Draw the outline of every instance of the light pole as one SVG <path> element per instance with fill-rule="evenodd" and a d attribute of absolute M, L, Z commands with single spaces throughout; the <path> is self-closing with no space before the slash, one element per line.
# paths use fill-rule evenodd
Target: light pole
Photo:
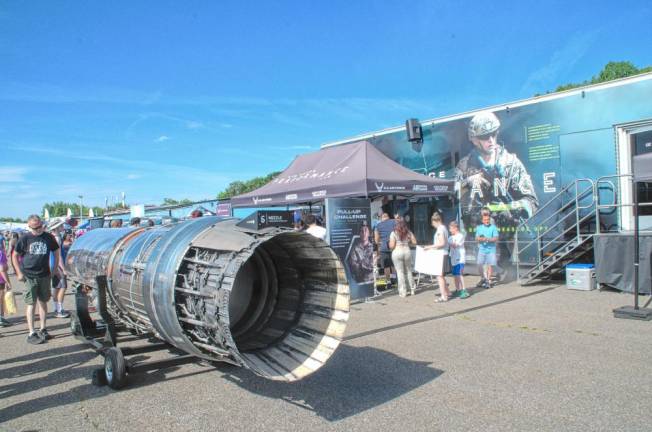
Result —
<path fill-rule="evenodd" d="M 79 224 L 83 223 L 82 222 L 83 214 L 83 195 L 79 195 L 78 197 L 80 200 L 80 217 Z"/>

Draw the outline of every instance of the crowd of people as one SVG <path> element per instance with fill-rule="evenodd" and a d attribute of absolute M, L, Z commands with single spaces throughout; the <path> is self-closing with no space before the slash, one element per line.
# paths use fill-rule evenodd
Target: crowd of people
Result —
<path fill-rule="evenodd" d="M 465 299 L 471 296 L 464 283 L 464 266 L 466 261 L 465 234 L 461 232 L 457 221 L 451 221 L 447 227 L 439 213 L 434 213 L 431 218 L 431 225 L 435 231 L 432 244 L 422 248 L 431 252 L 433 275 L 436 279 L 440 294 L 435 299 L 436 303 L 446 302 L 454 296 Z M 393 220 L 385 210 L 374 230 L 374 240 L 377 245 L 379 264 L 383 270 L 386 281 L 391 281 L 391 274 L 395 270 L 399 296 L 406 297 L 408 293 L 415 294 L 411 247 L 417 244 L 414 234 L 410 231 L 407 223 L 399 214 L 395 214 Z M 480 212 L 482 223 L 475 229 L 475 239 L 478 245 L 477 264 L 481 270 L 481 278 L 476 287 L 488 289 L 492 287 L 492 268 L 497 265 L 496 248 L 499 238 L 498 230 L 492 219 L 490 208 L 484 207 Z M 450 272 L 454 278 L 455 291 L 451 291 L 445 277 Z M 392 282 L 388 282 L 389 288 Z"/>
<path fill-rule="evenodd" d="M 26 318 L 28 329 L 27 343 L 36 344 L 45 343 L 50 337 L 47 327 L 48 302 L 52 299 L 55 318 L 67 318 L 71 315 L 62 307 L 67 286 L 64 263 L 68 252 L 76 237 L 84 233 L 74 233 L 64 221 L 54 221 L 48 228 L 38 215 L 30 215 L 27 222 L 28 231 L 20 235 L 15 232 L 0 233 L 0 328 L 11 325 L 5 318 L 5 293 L 13 289 L 9 276 L 10 269 L 15 274 L 17 280 L 25 283 L 26 289 L 24 296 Z M 470 296 L 464 281 L 464 267 L 466 259 L 465 237 L 454 220 L 447 227 L 439 213 L 433 213 L 431 223 L 435 231 L 432 244 L 423 248 L 432 251 L 434 275 L 439 289 L 435 302 L 446 302 L 455 295 L 464 300 Z M 398 213 L 393 218 L 384 210 L 380 221 L 374 229 L 373 238 L 377 248 L 377 259 L 387 281 L 391 281 L 391 274 L 395 269 L 399 296 L 415 295 L 411 247 L 416 246 L 417 240 L 404 219 Z M 492 219 L 490 209 L 484 206 L 480 213 L 482 223 L 475 229 L 475 239 L 478 244 L 477 263 L 483 272 L 477 287 L 488 288 L 492 286 L 492 268 L 497 264 L 496 247 L 499 237 L 498 230 Z M 296 229 L 305 231 L 325 241 L 326 231 L 313 214 L 305 214 L 295 225 Z M 455 290 L 451 291 L 445 277 L 450 270 L 454 279 Z M 141 218 L 135 217 L 128 222 L 131 227 L 143 226 Z M 109 224 L 113 228 L 122 228 L 122 220 L 116 219 Z M 35 312 L 39 313 L 39 325 L 37 329 L 34 319 Z M 153 220 L 146 220 L 144 225 L 153 226 Z M 200 213 L 193 213 L 192 218 L 202 217 Z"/>
<path fill-rule="evenodd" d="M 72 233 L 66 231 L 64 221 L 56 221 L 46 229 L 45 222 L 37 215 L 30 215 L 27 222 L 28 231 L 19 236 L 16 232 L 5 233 L 0 239 L 0 325 L 7 326 L 11 324 L 4 318 L 5 310 L 5 292 L 13 289 L 8 275 L 10 265 L 18 281 L 24 282 L 26 286 L 24 297 L 26 308 L 25 312 L 28 329 L 27 343 L 40 344 L 51 338 L 47 328 L 48 301 L 53 300 L 53 310 L 56 318 L 67 318 L 71 315 L 63 308 L 63 301 L 67 284 L 64 267 L 64 259 L 73 241 Z M 39 324 L 37 329 L 34 318 L 35 310 L 38 314 Z"/>
<path fill-rule="evenodd" d="M 48 301 L 52 300 L 52 309 L 54 318 L 69 318 L 71 314 L 64 309 L 64 298 L 68 283 L 64 266 L 67 254 L 75 239 L 85 234 L 85 229 L 74 230 L 70 222 L 59 219 L 52 220 L 48 226 L 38 215 L 29 215 L 27 222 L 27 231 L 22 233 L 11 231 L 0 233 L 0 328 L 12 325 L 6 318 L 5 293 L 13 289 L 9 275 L 11 271 L 18 281 L 25 283 L 24 301 L 26 306 L 25 314 L 28 328 L 27 343 L 38 344 L 44 343 L 51 338 L 47 328 Z M 129 228 L 155 226 L 154 220 L 134 217 L 129 220 Z M 109 222 L 109 228 L 122 228 L 124 222 L 120 219 L 114 219 Z M 202 210 L 194 210 L 189 218 L 198 218 L 203 216 Z M 38 326 L 35 325 L 35 314 L 39 315 Z"/>
<path fill-rule="evenodd" d="M 392 274 L 396 273 L 396 280 L 399 297 L 406 297 L 408 293 L 414 295 L 416 288 L 413 274 L 412 253 L 411 248 L 417 245 L 416 237 L 410 230 L 408 224 L 399 213 L 394 214 L 393 219 L 385 208 L 373 231 L 373 239 L 375 250 L 373 259 L 384 274 L 387 288 L 392 289 Z M 434 261 L 432 267 L 440 294 L 435 299 L 436 303 L 446 302 L 453 297 L 465 299 L 471 296 L 465 285 L 464 276 L 464 268 L 466 261 L 465 236 L 456 221 L 451 221 L 447 226 L 439 212 L 435 212 L 431 218 L 431 225 L 435 231 L 432 244 L 422 248 L 430 251 Z M 476 262 L 481 273 L 481 277 L 476 287 L 488 289 L 492 287 L 493 267 L 497 265 L 497 246 L 499 238 L 499 232 L 492 217 L 491 210 L 484 206 L 479 213 L 481 223 L 476 227 L 475 237 L 478 247 Z M 303 214 L 295 223 L 295 230 L 303 230 L 325 241 L 327 231 L 313 214 Z M 452 274 L 455 290 L 451 291 L 445 276 L 448 273 Z"/>

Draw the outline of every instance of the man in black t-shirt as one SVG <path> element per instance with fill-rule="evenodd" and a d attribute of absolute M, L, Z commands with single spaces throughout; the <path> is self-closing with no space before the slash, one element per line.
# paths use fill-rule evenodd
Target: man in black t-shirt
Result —
<path fill-rule="evenodd" d="M 43 223 L 38 215 L 31 215 L 28 219 L 29 232 L 20 237 L 13 252 L 12 260 L 17 272 L 17 280 L 25 282 L 27 289 L 25 293 L 26 317 L 29 330 L 28 343 L 39 344 L 50 338 L 46 328 L 47 303 L 50 298 L 51 278 L 49 258 L 50 252 L 54 252 L 55 261 L 54 266 L 55 272 L 59 273 L 60 253 L 59 245 L 51 234 L 44 231 Z M 34 303 L 38 304 L 38 310 L 40 321 L 40 330 L 35 333 L 33 324 L 34 318 Z"/>

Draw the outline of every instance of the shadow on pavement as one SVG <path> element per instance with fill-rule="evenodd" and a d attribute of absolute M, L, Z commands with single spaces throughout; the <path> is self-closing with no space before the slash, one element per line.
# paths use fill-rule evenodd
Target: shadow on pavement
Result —
<path fill-rule="evenodd" d="M 560 285 L 555 285 L 521 295 L 493 302 L 473 307 L 455 311 L 448 313 L 400 323 L 351 335 L 344 338 L 344 341 L 352 340 L 371 335 L 414 325 L 435 320 L 446 318 L 453 316 L 472 312 L 478 310 L 480 310 L 515 301 L 532 296 L 556 289 Z"/>
<path fill-rule="evenodd" d="M 55 389 L 72 380 L 77 379 L 80 375 L 91 376 L 92 370 L 97 366 L 81 366 L 96 356 L 93 352 L 85 350 L 83 345 L 74 345 L 66 347 L 62 347 L 13 358 L 3 361 L 3 364 L 22 362 L 29 362 L 19 366 L 10 367 L 0 371 L 0 379 L 8 380 L 32 375 L 30 379 L 18 381 L 0 386 L 0 399 L 6 399 L 50 387 Z M 105 394 L 88 384 L 71 389 L 67 388 L 62 392 L 31 399 L 11 405 L 5 405 L 0 411 L 0 423 L 54 407 L 78 402 L 89 397 L 80 395 L 80 390 L 85 388 L 84 393 L 90 393 L 96 397 Z"/>
<path fill-rule="evenodd" d="M 245 369 L 234 368 L 223 376 L 247 391 L 270 398 L 282 399 L 292 404 L 311 411 L 329 421 L 337 421 L 357 414 L 393 400 L 439 377 L 443 371 L 430 367 L 430 363 L 408 360 L 386 351 L 370 347 L 357 347 L 341 345 L 325 366 L 314 374 L 298 382 L 289 383 L 266 380 Z"/>
<path fill-rule="evenodd" d="M 13 337 L 19 335 L 23 335 L 26 339 L 28 332 L 26 327 L 21 326 L 20 328 L 9 327 L 5 327 L 1 333 L 3 337 Z M 47 325 L 47 330 L 50 332 L 57 330 L 66 328 L 70 328 L 70 323 L 65 323 L 67 324 Z M 62 335 L 54 335 L 56 338 L 68 336 L 70 333 Z M 39 327 L 39 323 L 37 320 L 35 327 L 37 330 Z M 21 322 L 17 324 L 22 324 Z"/>
<path fill-rule="evenodd" d="M 257 376 L 248 370 L 224 364 L 204 368 L 168 378 L 168 374 L 180 370 L 175 367 L 129 376 L 129 384 L 123 391 L 143 387 L 163 381 L 172 381 L 206 373 L 216 373 L 247 391 L 270 398 L 280 399 L 299 407 L 309 410 L 329 421 L 335 421 L 349 417 L 393 400 L 439 377 L 443 371 L 430 367 L 430 363 L 408 360 L 386 351 L 370 347 L 356 347 L 341 345 L 327 364 L 316 373 L 303 380 L 293 383 L 271 381 Z M 0 398 L 5 400 L 49 387 L 56 389 L 67 382 L 83 377 L 89 380 L 96 365 L 83 365 L 97 356 L 93 351 L 84 349 L 83 344 L 69 347 L 57 348 L 47 352 L 33 354 L 43 356 L 55 355 L 22 365 L 10 367 L 0 371 L 0 378 L 12 378 L 32 376 L 28 379 L 0 385 Z M 106 387 L 100 388 L 88 383 L 72 388 L 67 387 L 64 391 L 15 403 L 0 409 L 0 421 L 7 421 L 51 408 L 105 396 L 112 391 Z M 8 359 L 5 363 L 25 361 L 30 355 Z"/>
<path fill-rule="evenodd" d="M 0 360 L 0 365 L 29 361 L 33 365 L 35 360 L 44 358 L 61 356 L 84 350 L 88 350 L 87 346 L 83 344 L 79 344 L 75 345 L 72 345 L 54 348 L 46 349 L 42 351 L 29 353 L 21 356 Z M 5 369 L 0 371 L 0 377 L 6 374 Z M 46 344 L 41 346 L 47 346 Z"/>

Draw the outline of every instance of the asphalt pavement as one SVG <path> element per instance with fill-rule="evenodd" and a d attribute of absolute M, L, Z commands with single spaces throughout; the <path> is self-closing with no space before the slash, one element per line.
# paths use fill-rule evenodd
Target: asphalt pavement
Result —
<path fill-rule="evenodd" d="M 121 391 L 91 385 L 91 372 L 102 365 L 102 359 L 70 334 L 68 319 L 48 319 L 48 327 L 54 339 L 43 345 L 28 345 L 24 316 L 8 317 L 13 326 L 0 329 L 0 431 L 295 431 L 299 430 L 376 431 L 652 431 L 652 322 L 613 319 L 612 308 L 632 303 L 632 296 L 611 291 L 573 291 L 559 285 L 520 286 L 512 283 L 486 290 L 476 289 L 470 298 L 435 305 L 433 287 L 425 287 L 406 299 L 389 292 L 371 303 L 353 303 L 345 341 L 324 367 L 299 383 L 271 382 L 234 366 L 195 363 L 129 377 L 129 385 Z M 139 357 L 164 358 L 165 351 Z M 72 307 L 72 295 L 67 295 L 66 306 Z M 22 284 L 14 283 L 17 291 L 23 291 Z M 477 278 L 467 277 L 471 285 Z"/>

